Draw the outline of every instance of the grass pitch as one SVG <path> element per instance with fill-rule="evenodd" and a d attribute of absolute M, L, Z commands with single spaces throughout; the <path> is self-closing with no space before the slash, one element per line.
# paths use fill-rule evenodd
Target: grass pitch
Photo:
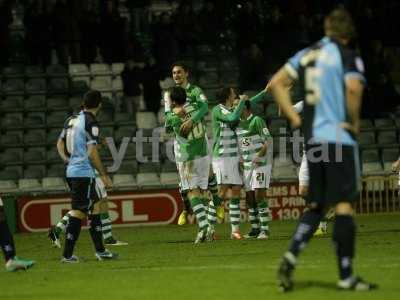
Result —
<path fill-rule="evenodd" d="M 241 241 L 232 241 L 228 239 L 229 233 L 229 225 L 219 225 L 217 229 L 222 240 L 211 243 L 196 245 L 192 244 L 197 229 L 193 226 L 174 226 L 115 229 L 114 234 L 117 238 L 129 242 L 129 246 L 116 247 L 112 249 L 120 254 L 120 260 L 100 262 L 95 261 L 94 254 L 87 231 L 82 232 L 75 253 L 86 261 L 79 264 L 67 265 L 60 263 L 61 250 L 51 248 L 45 234 L 15 234 L 18 255 L 36 260 L 38 265 L 26 272 L 7 273 L 0 270 L 0 299 L 158 299 L 311 299 L 400 299 L 400 214 L 374 216 L 358 216 L 357 256 L 355 263 L 355 271 L 366 279 L 378 283 L 381 289 L 370 293 L 341 292 L 336 290 L 337 271 L 335 258 L 331 245 L 331 235 L 314 239 L 301 257 L 295 276 L 296 283 L 294 292 L 286 294 L 278 293 L 276 285 L 276 269 L 281 256 L 288 245 L 290 236 L 294 229 L 296 221 L 272 222 L 271 226 L 272 234 L 271 239 L 266 241 L 247 240 Z M 248 224 L 242 226 L 242 231 L 246 232 Z"/>

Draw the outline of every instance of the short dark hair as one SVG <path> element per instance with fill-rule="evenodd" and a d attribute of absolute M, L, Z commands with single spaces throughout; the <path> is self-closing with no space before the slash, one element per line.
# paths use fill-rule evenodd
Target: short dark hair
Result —
<path fill-rule="evenodd" d="M 336 8 L 327 15 L 325 19 L 325 31 L 328 32 L 328 36 L 335 38 L 341 38 L 351 40 L 357 37 L 356 28 L 352 18 L 350 14 L 346 9 L 342 8 Z"/>
<path fill-rule="evenodd" d="M 228 86 L 226 86 L 219 89 L 216 94 L 217 101 L 220 103 L 225 103 L 225 102 L 229 97 L 230 96 L 232 87 Z"/>
<path fill-rule="evenodd" d="M 102 97 L 100 92 L 96 90 L 90 90 L 84 95 L 83 104 L 82 104 L 85 109 L 91 109 L 99 107 L 99 106 L 102 102 Z"/>
<path fill-rule="evenodd" d="M 172 87 L 170 91 L 170 97 L 172 102 L 174 102 L 179 105 L 182 105 L 186 103 L 186 97 L 187 99 L 186 91 L 185 89 L 179 86 L 174 86 L 176 87 Z"/>
<path fill-rule="evenodd" d="M 181 67 L 185 72 L 189 72 L 189 68 L 185 62 L 181 61 L 178 61 L 174 62 L 171 66 L 171 70 L 175 67 Z"/>
<path fill-rule="evenodd" d="M 243 103 L 245 104 L 245 108 L 248 110 L 251 110 L 251 102 L 248 100 L 247 100 Z"/>

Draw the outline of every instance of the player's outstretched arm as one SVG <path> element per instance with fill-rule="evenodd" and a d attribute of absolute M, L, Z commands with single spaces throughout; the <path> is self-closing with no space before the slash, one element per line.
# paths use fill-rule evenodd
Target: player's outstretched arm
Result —
<path fill-rule="evenodd" d="M 220 121 L 221 121 L 225 123 L 229 123 L 238 121 L 244 108 L 245 101 L 248 101 L 244 99 L 241 99 L 236 107 L 234 111 L 228 114 L 224 114 L 219 110 L 215 112 L 217 113 L 216 118 Z"/>
<path fill-rule="evenodd" d="M 267 89 L 265 89 L 263 90 L 254 96 L 249 99 L 250 102 L 252 106 L 257 104 L 263 101 L 264 99 L 264 97 L 266 93 Z"/>
<path fill-rule="evenodd" d="M 269 81 L 264 89 L 254 96 L 249 100 L 252 106 L 256 105 L 264 100 L 264 98 L 266 94 L 271 92 L 271 81 Z M 292 86 L 291 84 L 288 88 L 290 91 L 290 89 Z"/>

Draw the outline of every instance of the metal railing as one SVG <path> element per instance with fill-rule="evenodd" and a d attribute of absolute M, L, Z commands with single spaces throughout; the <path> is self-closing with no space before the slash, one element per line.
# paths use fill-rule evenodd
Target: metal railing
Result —
<path fill-rule="evenodd" d="M 387 175 L 385 176 L 371 176 L 363 177 L 362 182 L 359 201 L 357 202 L 356 209 L 358 213 L 370 214 L 371 213 L 385 213 L 400 212 L 400 204 L 399 181 L 398 175 Z"/>

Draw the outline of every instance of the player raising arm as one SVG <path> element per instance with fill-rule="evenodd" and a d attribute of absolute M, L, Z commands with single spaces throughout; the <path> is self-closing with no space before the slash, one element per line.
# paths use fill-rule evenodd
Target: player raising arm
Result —
<path fill-rule="evenodd" d="M 244 107 L 244 100 L 241 100 L 236 108 L 232 112 L 233 105 L 237 95 L 232 87 L 224 87 L 219 90 L 217 97 L 219 104 L 213 108 L 212 113 L 213 141 L 212 167 L 217 179 L 218 189 L 218 199 L 228 200 L 228 191 L 231 190 L 229 202 L 229 212 L 232 230 L 231 239 L 243 239 L 239 229 L 240 215 L 240 192 L 242 184 L 242 179 L 239 172 L 239 157 L 237 139 L 235 129 L 240 118 L 241 113 Z"/>

